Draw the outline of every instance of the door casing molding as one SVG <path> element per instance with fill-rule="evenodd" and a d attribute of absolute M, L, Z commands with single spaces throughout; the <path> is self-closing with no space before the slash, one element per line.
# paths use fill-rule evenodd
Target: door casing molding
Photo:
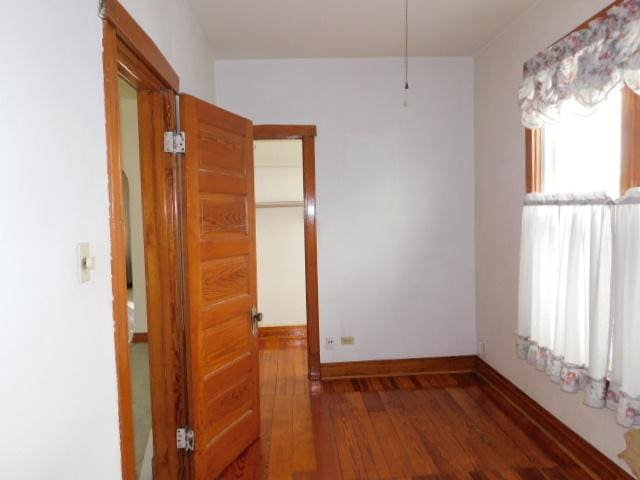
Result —
<path fill-rule="evenodd" d="M 185 421 L 184 334 L 181 318 L 180 285 L 180 255 L 176 157 L 162 150 L 164 132 L 176 128 L 175 97 L 179 88 L 179 77 L 151 39 L 116 0 L 106 0 L 101 11 L 103 19 L 103 56 L 110 221 L 112 282 L 121 449 L 122 479 L 136 480 L 131 379 L 128 333 L 124 225 L 120 117 L 119 76 L 138 90 L 138 111 L 147 293 L 149 352 L 154 453 L 153 475 L 156 480 L 174 480 L 189 478 L 188 464 L 175 447 L 175 429 Z"/>

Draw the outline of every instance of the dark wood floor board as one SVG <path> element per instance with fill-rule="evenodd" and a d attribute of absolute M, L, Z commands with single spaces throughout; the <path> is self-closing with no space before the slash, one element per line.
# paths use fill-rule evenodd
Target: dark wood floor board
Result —
<path fill-rule="evenodd" d="M 375 377 L 371 378 L 363 378 L 358 380 L 364 383 L 368 386 L 367 391 L 375 391 L 377 392 L 385 390 L 385 385 L 381 380 L 380 378 Z"/>
<path fill-rule="evenodd" d="M 317 471 L 319 479 L 341 479 L 342 477 L 339 460 L 333 424 L 329 410 L 329 405 L 330 395 L 324 394 L 310 396 L 311 406 L 311 415 L 313 427 L 313 434 L 317 465 Z"/>
<path fill-rule="evenodd" d="M 309 472 L 294 472 L 293 475 L 293 480 L 319 480 L 320 478 L 317 472 L 313 471 Z"/>
<path fill-rule="evenodd" d="M 524 455 L 529 459 L 532 465 L 536 465 L 542 467 L 551 467 L 556 465 L 537 443 L 529 436 L 512 420 L 488 397 L 482 393 L 479 387 L 473 386 L 465 388 L 466 392 L 486 414 L 490 417 L 506 436 L 510 438 L 515 444 L 519 446 Z"/>
<path fill-rule="evenodd" d="M 447 399 L 438 398 L 447 393 L 441 389 L 416 390 L 413 395 L 403 397 L 404 407 L 411 413 L 422 436 L 424 443 L 429 445 L 429 450 L 440 472 L 473 471 L 481 468 L 481 461 L 474 453 L 469 443 L 469 438 L 475 431 L 473 426 L 465 417 L 449 407 Z"/>
<path fill-rule="evenodd" d="M 506 414 L 512 424 L 520 428 L 525 434 L 529 438 L 544 451 L 545 455 L 555 464 L 566 467 L 576 467 L 575 462 L 556 444 L 550 440 L 548 436 L 512 404 L 501 395 L 492 387 L 488 385 L 481 385 L 480 390 L 484 396 Z"/>
<path fill-rule="evenodd" d="M 462 391 L 460 387 L 430 390 L 429 393 L 440 407 L 440 417 L 444 429 L 453 422 L 456 427 L 450 429 L 448 434 L 457 440 L 461 454 L 461 459 L 468 461 L 472 464 L 470 471 L 479 470 L 502 470 L 509 467 L 508 458 L 505 451 L 499 451 L 494 447 L 504 439 L 500 433 L 496 438 L 494 435 L 498 429 L 491 431 L 484 430 L 481 418 L 475 415 L 471 415 L 457 403 L 451 393 Z"/>
<path fill-rule="evenodd" d="M 261 478 L 267 480 L 269 470 L 272 439 L 272 432 L 274 411 L 275 399 L 275 395 L 262 395 L 260 404 L 261 410 L 261 430 L 260 447 L 262 474 Z"/>
<path fill-rule="evenodd" d="M 378 402 L 375 402 L 375 409 L 368 409 L 368 413 L 376 435 L 379 440 L 383 453 L 389 469 L 389 473 L 394 477 L 399 478 L 410 476 L 414 473 L 409 456 L 402 439 L 398 434 L 389 415 L 378 396 Z M 371 395 L 378 395 L 377 392 L 372 392 Z"/>
<path fill-rule="evenodd" d="M 335 396 L 329 397 L 329 409 L 335 437 L 336 446 L 338 453 L 342 478 L 346 480 L 371 478 L 366 464 L 361 454 L 357 439 L 357 434 L 352 421 L 353 414 L 352 409 L 348 402 L 342 401 Z"/>
<path fill-rule="evenodd" d="M 517 474 L 518 473 L 522 480 L 546 480 L 544 476 L 539 469 L 533 467 L 531 468 L 520 468 L 516 469 Z"/>
<path fill-rule="evenodd" d="M 461 388 L 446 389 L 447 394 L 457 406 L 460 412 L 472 421 L 477 429 L 473 445 L 476 454 L 485 460 L 483 468 L 494 470 L 499 470 L 509 467 L 527 467 L 533 465 L 530 458 L 520 448 L 500 427 L 469 395 L 465 389 Z"/>
<path fill-rule="evenodd" d="M 581 467 L 576 466 L 572 467 L 563 467 L 541 468 L 540 469 L 546 478 L 550 480 L 583 480 L 587 478 L 584 471 Z"/>
<path fill-rule="evenodd" d="M 375 478 L 390 478 L 391 476 L 384 452 L 382 448 L 367 409 L 360 393 L 354 393 L 346 395 L 353 412 L 352 421 L 357 433 L 357 439 L 360 450 L 361 456 L 367 464 L 371 466 Z"/>
<path fill-rule="evenodd" d="M 414 382 L 415 376 L 400 376 L 398 377 L 394 377 L 395 382 L 397 383 L 401 390 L 405 390 L 409 391 L 421 387 Z"/>
<path fill-rule="evenodd" d="M 378 392 L 374 391 L 365 391 L 360 394 L 363 402 L 366 408 L 369 413 L 376 412 L 385 411 L 385 407 L 382 401 Z"/>

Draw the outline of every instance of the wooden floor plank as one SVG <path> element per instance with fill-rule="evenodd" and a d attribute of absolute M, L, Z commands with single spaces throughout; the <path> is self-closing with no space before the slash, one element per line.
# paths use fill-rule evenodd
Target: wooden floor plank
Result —
<path fill-rule="evenodd" d="M 473 386 L 464 389 L 467 393 L 476 403 L 493 421 L 501 430 L 505 436 L 509 437 L 515 444 L 519 446 L 521 451 L 530 460 L 532 465 L 536 465 L 542 467 L 553 467 L 555 464 L 537 443 L 530 437 L 497 406 L 493 401 L 483 394 L 479 387 Z"/>
<path fill-rule="evenodd" d="M 277 369 L 276 392 L 277 395 L 291 395 L 295 393 L 296 384 L 295 369 L 295 348 L 289 348 L 291 349 L 278 350 L 279 355 Z"/>
<path fill-rule="evenodd" d="M 310 473 L 316 474 L 317 466 L 313 435 L 313 425 L 311 415 L 311 402 L 309 394 L 297 394 L 293 396 L 293 446 L 292 465 L 294 474 L 294 478 L 307 478 Z"/>
<path fill-rule="evenodd" d="M 294 364 L 294 394 L 304 394 L 309 393 L 310 387 L 307 372 L 308 371 L 307 364 L 308 359 L 307 356 L 307 352 L 305 348 L 293 348 Z"/>
<path fill-rule="evenodd" d="M 480 469 L 482 462 L 474 452 L 470 445 L 469 437 L 473 436 L 475 432 L 474 425 L 456 411 L 447 408 L 449 403 L 447 398 L 439 398 L 446 393 L 441 389 L 429 389 L 427 390 L 418 390 L 411 396 L 403 398 L 406 408 L 413 413 L 417 427 L 435 462 L 440 472 L 471 471 Z"/>
<path fill-rule="evenodd" d="M 437 474 L 438 470 L 430 453 L 426 448 L 414 419 L 406 414 L 405 406 L 402 400 L 402 393 L 394 390 L 380 392 L 380 396 L 390 417 L 394 427 L 401 439 L 410 462 L 413 471 L 415 475 Z"/>
<path fill-rule="evenodd" d="M 219 478 L 225 480 L 339 480 L 343 479 L 432 480 L 574 480 L 589 478 L 586 473 L 519 411 L 474 373 L 433 374 L 333 380 L 312 385 L 307 379 L 306 350 L 304 346 L 271 343 L 260 355 L 261 381 L 261 438 L 244 452 Z"/>
<path fill-rule="evenodd" d="M 332 397 L 326 393 L 321 395 L 314 395 L 310 397 L 313 429 L 313 434 L 317 465 L 317 472 L 320 479 L 341 479 L 342 477 L 334 431 L 329 410 L 329 399 Z"/>
<path fill-rule="evenodd" d="M 346 394 L 353 412 L 352 421 L 357 434 L 357 439 L 361 455 L 366 464 L 371 466 L 371 470 L 373 474 L 372 478 L 390 478 L 390 472 L 382 449 L 364 402 L 363 402 L 361 393 Z"/>
<path fill-rule="evenodd" d="M 491 404 L 504 412 L 508 422 L 513 425 L 522 430 L 526 437 L 530 438 L 530 443 L 536 444 L 539 448 L 549 460 L 550 464 L 544 465 L 541 458 L 537 458 L 536 465 L 547 466 L 553 466 L 558 465 L 566 467 L 576 467 L 575 462 L 556 444 L 532 422 L 527 418 L 513 405 L 498 393 L 493 387 L 486 385 L 480 385 L 480 395 L 484 397 L 486 404 Z"/>
<path fill-rule="evenodd" d="M 261 409 L 261 429 L 260 450 L 262 461 L 262 467 L 261 478 L 265 480 L 268 478 L 270 459 L 272 433 L 275 395 L 262 395 L 260 407 Z"/>
<path fill-rule="evenodd" d="M 526 467 L 533 466 L 531 461 L 516 443 L 503 432 L 493 419 L 486 414 L 467 393 L 463 388 L 451 388 L 446 390 L 447 395 L 457 406 L 461 414 L 472 420 L 477 429 L 477 433 L 474 437 L 472 447 L 480 458 L 484 459 L 483 468 L 491 470 L 500 470 L 510 467 Z"/>
<path fill-rule="evenodd" d="M 365 402 L 375 433 L 379 441 L 391 475 L 398 478 L 406 476 L 410 476 L 414 473 L 409 456 L 404 446 L 401 438 L 393 425 L 390 415 L 386 410 L 377 392 L 371 392 L 367 395 L 375 395 L 376 401 L 370 397 Z"/>
<path fill-rule="evenodd" d="M 268 478 L 271 480 L 291 480 L 293 472 L 293 395 L 275 395 L 274 402 L 271 436 L 271 444 L 269 456 L 269 463 Z"/>
<path fill-rule="evenodd" d="M 279 354 L 278 350 L 260 350 L 260 391 L 261 395 L 274 395 L 276 391 L 277 374 Z"/>
<path fill-rule="evenodd" d="M 369 473 L 361 454 L 353 424 L 351 420 L 353 414 L 352 409 L 348 402 L 337 396 L 334 395 L 329 398 L 329 407 L 339 461 L 343 479 L 347 480 L 369 478 Z"/>

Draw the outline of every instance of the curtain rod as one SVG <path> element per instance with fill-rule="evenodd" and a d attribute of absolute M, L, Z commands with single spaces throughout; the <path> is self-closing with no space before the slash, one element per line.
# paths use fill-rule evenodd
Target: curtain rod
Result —
<path fill-rule="evenodd" d="M 613 200 L 609 198 L 571 199 L 527 199 L 523 202 L 524 206 L 541 206 L 546 205 L 550 206 L 595 205 L 635 205 L 640 204 L 640 197 L 636 196 L 631 196 L 627 197 L 623 197 Z"/>
<path fill-rule="evenodd" d="M 640 197 L 636 196 L 630 196 L 626 197 L 623 197 L 615 201 L 616 206 L 617 205 L 631 205 L 640 204 Z"/>
<path fill-rule="evenodd" d="M 588 205 L 613 205 L 614 201 L 609 197 L 592 197 L 590 198 L 545 198 L 528 198 L 523 201 L 525 206 L 547 205 L 554 206 Z"/>

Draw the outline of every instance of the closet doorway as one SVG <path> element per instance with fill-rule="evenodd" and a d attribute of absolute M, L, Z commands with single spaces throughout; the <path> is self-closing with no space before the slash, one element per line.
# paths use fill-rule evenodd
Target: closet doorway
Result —
<path fill-rule="evenodd" d="M 254 130 L 254 177 L 256 201 L 256 236 L 258 275 L 258 305 L 264 316 L 260 326 L 260 336 L 265 339 L 272 335 L 285 338 L 289 341 L 299 341 L 305 334 L 308 353 L 308 371 L 310 380 L 320 380 L 319 331 L 316 224 L 315 165 L 315 145 L 316 127 L 312 125 L 255 125 Z"/>

